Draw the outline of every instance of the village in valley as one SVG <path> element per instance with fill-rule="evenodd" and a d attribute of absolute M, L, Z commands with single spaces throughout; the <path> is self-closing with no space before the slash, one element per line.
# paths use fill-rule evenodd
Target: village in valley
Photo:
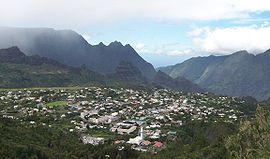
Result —
<path fill-rule="evenodd" d="M 137 90 L 122 88 L 89 87 L 85 88 L 77 87 L 72 88 L 42 88 L 7 90 L 1 90 L 0 95 L 0 113 L 3 118 L 7 118 L 18 121 L 23 125 L 30 127 L 42 126 L 54 129 L 60 129 L 67 133 L 74 133 L 78 135 L 78 139 L 84 144 L 94 145 L 111 144 L 117 147 L 118 151 L 121 151 L 128 147 L 141 152 L 157 153 L 166 148 L 170 142 L 177 139 L 178 135 L 178 130 L 187 123 L 199 121 L 206 123 L 216 123 L 220 122 L 229 123 L 234 123 L 246 117 L 241 108 L 245 102 L 240 99 L 204 93 L 189 93 L 179 92 L 163 89 L 149 90 Z"/>

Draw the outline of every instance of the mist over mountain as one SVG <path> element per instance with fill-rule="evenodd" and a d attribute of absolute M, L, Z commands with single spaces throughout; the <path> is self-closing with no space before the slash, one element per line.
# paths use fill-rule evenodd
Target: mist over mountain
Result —
<path fill-rule="evenodd" d="M 6 48 L 14 46 L 17 46 L 24 52 L 28 55 L 38 55 L 42 57 L 47 57 L 55 60 L 59 62 L 70 66 L 79 67 L 84 64 L 88 69 L 98 72 L 102 74 L 108 74 L 115 73 L 116 69 L 120 62 L 124 61 L 132 63 L 136 67 L 142 72 L 142 75 L 149 79 L 154 78 L 155 70 L 152 65 L 139 56 L 135 50 L 129 45 L 124 46 L 119 42 L 115 41 L 107 46 L 102 43 L 95 45 L 90 45 L 82 36 L 75 32 L 71 30 L 56 30 L 48 28 L 14 28 L 0 27 L 0 48 Z"/>
<path fill-rule="evenodd" d="M 160 68 L 158 69 L 175 78 L 182 76 L 189 80 L 210 91 L 215 93 L 233 96 L 250 96 L 254 97 L 258 100 L 264 100 L 270 98 L 270 52 L 268 49 L 266 52 L 256 55 L 251 54 L 246 51 L 241 51 L 225 56 L 216 56 L 200 57 L 192 58 L 182 63 L 171 66 Z"/>

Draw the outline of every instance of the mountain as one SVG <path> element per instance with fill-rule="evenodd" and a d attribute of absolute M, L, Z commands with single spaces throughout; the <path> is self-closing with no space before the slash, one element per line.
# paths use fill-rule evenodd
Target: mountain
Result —
<path fill-rule="evenodd" d="M 82 67 L 80 68 L 75 68 L 68 66 L 62 64 L 54 60 L 47 58 L 41 57 L 37 55 L 31 56 L 27 56 L 16 47 L 13 47 L 5 49 L 0 49 L 0 88 L 13 88 L 32 87 L 55 86 L 71 86 L 99 84 L 105 84 L 105 77 L 97 73 L 88 70 Z"/>
<path fill-rule="evenodd" d="M 154 87 L 169 88 L 183 91 L 196 90 L 200 90 L 194 85 L 186 80 L 178 81 L 160 72 L 156 72 L 152 65 L 144 60 L 129 44 L 125 45 L 116 41 L 111 43 L 107 46 L 102 43 L 95 45 L 91 45 L 79 34 L 71 30 L 56 30 L 48 28 L 14 28 L 0 27 L 0 48 L 9 48 L 1 50 L 0 60 L 2 85 L 0 87 L 21 87 L 44 86 L 86 85 L 89 83 L 94 83 L 112 85 L 153 88 Z"/>
<path fill-rule="evenodd" d="M 128 44 L 124 46 L 119 42 L 115 41 L 107 46 L 102 43 L 95 45 L 90 45 L 82 36 L 75 32 L 71 30 L 56 30 L 48 28 L 14 28 L 0 27 L 0 48 L 6 48 L 14 46 L 17 46 L 24 52 L 29 56 L 36 55 L 53 59 L 63 64 L 75 67 L 81 67 L 79 66 L 84 65 L 89 69 L 102 74 L 111 74 L 116 72 L 116 69 L 120 62 L 129 62 L 136 67 L 141 71 L 142 75 L 149 79 L 153 78 L 155 74 L 155 70 L 152 65 L 139 56 L 137 52 Z"/>
<path fill-rule="evenodd" d="M 134 86 L 142 88 L 148 87 L 149 88 L 161 88 L 172 89 L 177 91 L 192 92 L 204 92 L 204 90 L 199 87 L 186 79 L 182 77 L 177 77 L 179 78 L 175 79 L 164 73 L 160 71 L 157 72 L 152 80 L 149 80 L 143 76 L 142 75 L 140 71 L 130 63 L 126 62 L 121 62 L 117 68 L 117 72 L 113 74 L 109 76 L 109 77 L 115 81 L 121 82 L 122 85 Z"/>
<path fill-rule="evenodd" d="M 151 88 L 155 87 L 151 84 L 152 79 L 148 79 L 142 75 L 141 71 L 136 67 L 131 64 L 133 63 L 127 62 L 120 62 L 116 68 L 116 69 L 115 73 L 107 75 L 107 78 L 113 81 L 113 85 L 118 85 L 130 87 L 137 88 Z"/>
<path fill-rule="evenodd" d="M 158 87 L 159 88 L 166 88 L 188 92 L 201 91 L 197 86 L 186 80 L 178 80 L 174 79 L 167 75 L 161 72 L 156 72 L 154 79 L 149 79 L 143 76 L 140 70 L 136 67 L 130 62 L 120 62 L 116 68 L 116 71 L 113 73 L 105 75 L 101 75 L 88 69 L 83 65 L 79 68 L 65 65 L 51 59 L 37 55 L 27 56 L 17 47 L 12 47 L 5 49 L 0 49 L 0 88 L 36 87 L 59 86 L 79 86 L 100 85 L 115 86 L 137 88 L 141 88 L 145 89 Z"/>
<path fill-rule="evenodd" d="M 154 83 L 159 84 L 157 85 L 164 87 L 162 88 L 167 88 L 171 89 L 184 91 L 187 92 L 204 92 L 204 90 L 199 87 L 183 77 L 179 77 L 175 79 L 174 79 L 168 75 L 160 71 L 158 71 L 154 78 Z"/>
<path fill-rule="evenodd" d="M 137 81 L 146 82 L 147 79 L 144 77 L 138 68 L 132 65 L 132 63 L 128 62 L 120 62 L 118 66 L 116 67 L 116 71 L 115 73 L 111 75 L 111 77 L 117 80 L 124 81 Z"/>
<path fill-rule="evenodd" d="M 266 52 L 256 55 L 251 54 L 246 51 L 241 51 L 234 53 L 230 55 L 222 56 L 216 56 L 200 57 L 192 58 L 182 63 L 167 67 L 158 69 L 162 71 L 174 78 L 181 76 L 197 84 L 201 87 L 218 94 L 222 94 L 232 96 L 250 96 L 254 97 L 259 101 L 267 99 L 270 97 L 270 50 L 266 51 Z"/>

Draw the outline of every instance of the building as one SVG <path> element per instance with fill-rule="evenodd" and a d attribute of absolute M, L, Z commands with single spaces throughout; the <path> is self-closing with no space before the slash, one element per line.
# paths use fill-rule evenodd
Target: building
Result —
<path fill-rule="evenodd" d="M 143 127 L 141 127 L 139 132 L 139 136 L 138 136 L 134 138 L 130 138 L 128 142 L 126 143 L 130 144 L 134 144 L 139 145 L 144 141 L 144 136 L 143 132 L 144 134 Z"/>
<path fill-rule="evenodd" d="M 154 142 L 156 143 L 152 146 L 155 148 L 159 149 L 163 147 L 163 143 L 161 142 Z"/>
<path fill-rule="evenodd" d="M 131 126 L 116 126 L 111 128 L 112 133 L 113 132 L 117 132 L 119 134 L 130 134 L 134 132 L 137 128 L 137 126 L 133 126 L 135 125 Z"/>
<path fill-rule="evenodd" d="M 83 135 L 82 134 L 81 139 L 84 144 L 90 144 L 96 146 L 97 145 L 104 144 L 104 138 L 98 137 L 94 137 L 87 135 Z"/>

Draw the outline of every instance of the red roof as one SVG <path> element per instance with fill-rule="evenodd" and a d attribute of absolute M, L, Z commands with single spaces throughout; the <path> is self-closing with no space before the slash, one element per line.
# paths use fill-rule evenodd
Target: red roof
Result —
<path fill-rule="evenodd" d="M 164 144 L 160 142 L 156 142 L 153 146 L 156 148 L 161 148 L 163 145 Z"/>
<path fill-rule="evenodd" d="M 116 140 L 115 142 L 114 140 L 114 144 L 120 144 L 122 142 L 120 140 Z"/>
<path fill-rule="evenodd" d="M 151 144 L 151 142 L 147 140 L 143 142 L 143 145 L 147 146 Z"/>

